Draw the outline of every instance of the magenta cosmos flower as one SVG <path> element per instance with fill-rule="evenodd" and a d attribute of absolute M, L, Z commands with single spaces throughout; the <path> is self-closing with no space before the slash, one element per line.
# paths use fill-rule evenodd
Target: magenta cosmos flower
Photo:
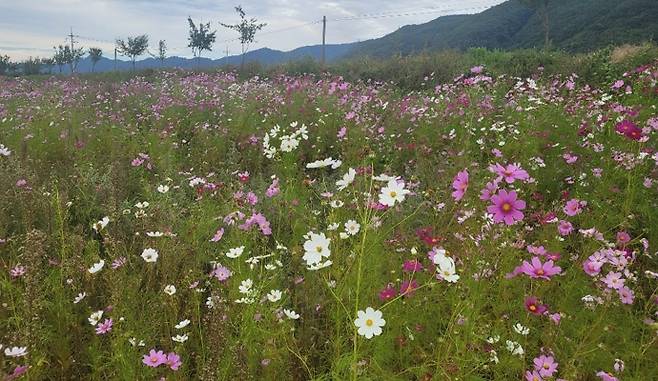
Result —
<path fill-rule="evenodd" d="M 155 349 L 151 349 L 149 354 L 143 356 L 142 362 L 146 365 L 150 367 L 157 367 L 167 362 L 167 357 L 162 350 L 156 351 Z"/>
<path fill-rule="evenodd" d="M 460 201 L 464 196 L 469 184 L 469 173 L 465 170 L 458 172 L 454 179 L 452 186 L 454 190 L 452 193 L 453 198 L 457 201 Z"/>
<path fill-rule="evenodd" d="M 536 297 L 534 296 L 530 296 L 525 299 L 525 307 L 527 311 L 535 315 L 541 315 L 548 311 L 548 307 L 544 304 L 540 303 Z"/>
<path fill-rule="evenodd" d="M 517 199 L 517 193 L 513 191 L 508 192 L 504 190 L 500 190 L 497 194 L 491 197 L 492 204 L 487 209 L 489 213 L 493 214 L 494 222 L 499 223 L 504 222 L 508 225 L 512 225 L 518 221 L 522 220 L 524 216 L 521 210 L 525 209 L 526 205 L 525 201 Z"/>

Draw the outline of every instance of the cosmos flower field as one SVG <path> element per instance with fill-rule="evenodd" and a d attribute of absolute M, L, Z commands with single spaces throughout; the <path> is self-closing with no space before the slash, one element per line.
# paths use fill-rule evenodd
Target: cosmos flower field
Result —
<path fill-rule="evenodd" d="M 532 79 L 489 75 L 486 67 L 474 67 L 445 85 L 427 77 L 425 89 L 407 92 L 389 83 L 347 82 L 333 75 L 239 79 L 232 73 L 164 72 L 123 81 L 97 78 L 0 79 L 0 375 L 3 379 L 138 380 L 604 380 L 650 380 L 658 378 L 658 109 L 658 63 L 632 69 L 603 87 L 590 86 L 575 75 L 548 77 L 540 69 Z"/>

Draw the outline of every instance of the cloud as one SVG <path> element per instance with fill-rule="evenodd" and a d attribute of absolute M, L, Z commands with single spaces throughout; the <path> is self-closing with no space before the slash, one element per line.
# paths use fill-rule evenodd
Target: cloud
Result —
<path fill-rule="evenodd" d="M 102 48 L 105 56 L 113 56 L 115 39 L 145 33 L 151 37 L 151 46 L 156 46 L 158 40 L 166 40 L 170 49 L 169 54 L 190 57 L 191 52 L 187 45 L 188 28 L 186 19 L 189 15 L 196 21 L 210 22 L 217 31 L 217 41 L 212 52 L 205 55 L 215 58 L 225 55 L 227 50 L 236 55 L 240 49 L 235 33 L 220 26 L 218 22 L 233 23 L 238 20 L 233 3 L 213 0 L 23 0 L 0 4 L 0 54 L 7 54 L 14 59 L 23 59 L 29 56 L 51 56 L 53 46 L 69 42 L 66 36 L 72 28 L 79 46 Z M 256 37 L 257 41 L 250 49 L 265 47 L 281 50 L 290 50 L 296 47 L 321 43 L 321 24 L 317 22 L 324 16 L 328 17 L 327 43 L 345 43 L 375 38 L 391 32 L 404 25 L 423 23 L 445 14 L 473 13 L 502 2 L 502 0 L 425 0 L 398 2 L 383 0 L 366 1 L 348 0 L 318 1 L 306 0 L 242 0 L 242 4 L 248 15 L 268 24 Z"/>

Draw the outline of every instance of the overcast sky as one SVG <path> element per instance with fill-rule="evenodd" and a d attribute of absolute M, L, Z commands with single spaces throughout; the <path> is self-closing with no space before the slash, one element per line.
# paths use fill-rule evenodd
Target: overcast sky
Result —
<path fill-rule="evenodd" d="M 265 47 L 286 51 L 302 46 L 321 43 L 322 27 L 320 23 L 308 24 L 328 16 L 327 43 L 344 43 L 379 37 L 391 32 L 404 25 L 423 23 L 446 14 L 476 13 L 504 1 L 500 0 L 417 0 L 401 1 L 379 0 L 342 0 L 324 1 L 302 0 L 113 0 L 0 0 L 0 55 L 8 55 L 16 60 L 32 56 L 52 56 L 52 46 L 67 43 L 66 36 L 72 27 L 81 47 L 101 47 L 106 57 L 113 56 L 114 39 L 139 34 L 149 34 L 153 51 L 160 39 L 166 40 L 170 55 L 190 57 L 192 52 L 187 46 L 188 25 L 186 19 L 189 14 L 195 21 L 211 22 L 213 28 L 218 30 L 216 42 L 211 53 L 204 52 L 204 56 L 216 58 L 226 55 L 226 49 L 232 54 L 239 53 L 240 46 L 234 41 L 226 41 L 236 38 L 235 32 L 222 28 L 217 22 L 233 23 L 239 20 L 232 7 L 241 3 L 248 15 L 268 24 L 256 38 L 257 42 L 250 50 Z M 357 19 L 338 21 L 342 18 L 359 18 Z"/>

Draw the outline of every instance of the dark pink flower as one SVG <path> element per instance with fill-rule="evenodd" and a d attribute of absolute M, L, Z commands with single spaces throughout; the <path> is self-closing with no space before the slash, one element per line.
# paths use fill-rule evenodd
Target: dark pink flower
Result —
<path fill-rule="evenodd" d="M 397 294 L 397 290 L 390 284 L 385 288 L 379 292 L 379 299 L 382 301 L 386 301 L 394 298 Z"/>
<path fill-rule="evenodd" d="M 534 296 L 530 296 L 525 299 L 525 307 L 527 311 L 535 315 L 541 315 L 548 311 L 548 307 L 545 305 L 540 303 L 536 297 Z"/>

